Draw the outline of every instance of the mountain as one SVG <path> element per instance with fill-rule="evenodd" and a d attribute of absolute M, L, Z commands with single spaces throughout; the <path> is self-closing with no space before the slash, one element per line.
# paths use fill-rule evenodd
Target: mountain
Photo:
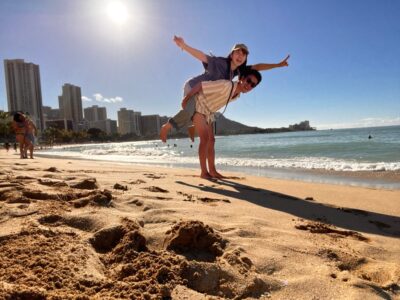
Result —
<path fill-rule="evenodd" d="M 257 132 L 263 129 L 256 127 L 251 127 L 224 117 L 221 113 L 216 113 L 216 134 L 219 135 L 243 134 L 248 134 Z"/>
<path fill-rule="evenodd" d="M 282 132 L 299 131 L 304 131 L 315 130 L 315 128 L 311 127 L 308 120 L 304 121 L 297 124 L 289 125 L 289 127 L 273 128 L 267 128 L 251 127 L 224 117 L 222 114 L 218 113 L 216 115 L 216 135 L 226 135 L 243 134 L 266 133 Z"/>

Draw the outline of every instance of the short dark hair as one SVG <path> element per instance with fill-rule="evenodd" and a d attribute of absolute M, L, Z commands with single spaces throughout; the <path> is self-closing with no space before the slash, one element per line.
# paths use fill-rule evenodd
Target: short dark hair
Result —
<path fill-rule="evenodd" d="M 246 66 L 248 67 L 242 69 L 240 74 L 240 78 L 242 78 L 246 77 L 250 75 L 254 75 L 258 81 L 257 85 L 258 84 L 262 81 L 262 76 L 260 72 L 254 69 L 253 70 L 250 66 Z"/>
<path fill-rule="evenodd" d="M 18 112 L 14 114 L 13 119 L 15 122 L 22 122 L 23 120 L 22 121 L 23 114 L 20 112 Z"/>

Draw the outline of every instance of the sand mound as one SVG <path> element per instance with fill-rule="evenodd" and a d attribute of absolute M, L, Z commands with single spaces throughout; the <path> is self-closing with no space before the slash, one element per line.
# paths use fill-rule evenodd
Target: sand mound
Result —
<path fill-rule="evenodd" d="M 181 222 L 175 225 L 172 229 L 167 232 L 167 236 L 164 242 L 164 248 L 184 255 L 188 258 L 193 259 L 209 261 L 214 261 L 217 256 L 221 256 L 223 253 L 223 249 L 226 247 L 227 241 L 214 232 L 212 228 L 199 221 L 189 221 L 185 222 Z"/>
<path fill-rule="evenodd" d="M 115 183 L 113 187 L 115 189 L 126 191 L 128 190 L 128 188 L 125 184 L 125 186 L 119 183 Z"/>
<path fill-rule="evenodd" d="M 0 241 L 0 281 L 9 283 L 0 289 L 0 298 L 4 299 L 46 299 L 46 296 L 58 296 L 67 298 L 73 295 L 77 295 L 81 292 L 89 294 L 95 293 L 91 288 L 85 287 L 80 288 L 80 282 L 85 282 L 87 277 L 93 279 L 95 272 L 91 271 L 91 275 L 87 275 L 87 269 L 102 269 L 97 264 L 99 263 L 91 254 L 86 244 L 74 233 L 65 233 L 49 230 L 44 230 L 34 226 L 30 226 L 21 231 L 19 234 L 8 236 Z M 98 273 L 97 277 L 101 278 L 102 274 Z"/>
<path fill-rule="evenodd" d="M 43 178 L 39 178 L 38 181 L 40 184 L 48 186 L 63 187 L 68 186 L 66 182 L 62 180 L 56 179 Z"/>
<path fill-rule="evenodd" d="M 98 189 L 99 187 L 97 183 L 97 182 L 96 178 L 87 178 L 89 179 L 85 179 L 76 183 L 71 184 L 70 187 L 80 189 L 84 189 L 91 190 Z"/>
<path fill-rule="evenodd" d="M 75 208 L 79 208 L 84 207 L 88 205 L 97 206 L 108 207 L 112 206 L 112 195 L 110 191 L 106 190 L 103 191 L 97 190 L 94 191 L 87 194 L 75 194 L 74 198 L 71 202 Z M 70 195 L 74 195 L 74 194 L 70 194 Z"/>

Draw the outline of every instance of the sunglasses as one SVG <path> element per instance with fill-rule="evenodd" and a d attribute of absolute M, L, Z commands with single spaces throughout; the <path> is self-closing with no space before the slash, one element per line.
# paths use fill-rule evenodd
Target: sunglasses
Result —
<path fill-rule="evenodd" d="M 252 88 L 256 87 L 258 83 L 254 83 L 250 78 L 247 78 L 246 81 Z"/>

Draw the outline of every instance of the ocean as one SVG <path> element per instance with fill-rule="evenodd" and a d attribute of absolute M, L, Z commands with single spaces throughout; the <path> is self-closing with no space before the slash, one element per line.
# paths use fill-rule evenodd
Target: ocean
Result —
<path fill-rule="evenodd" d="M 355 176 L 345 176 L 346 173 L 360 171 L 400 171 L 400 126 L 361 128 L 280 133 L 225 136 L 216 136 L 216 159 L 217 169 L 221 171 L 236 171 L 248 174 L 278 178 L 293 179 L 316 182 L 322 182 L 385 188 L 400 188 L 400 182 L 393 181 L 389 182 L 375 178 L 359 178 Z M 55 147 L 51 149 L 40 150 L 36 153 L 41 156 L 49 156 L 108 161 L 174 167 L 198 168 L 198 162 L 197 151 L 199 138 L 192 144 L 189 139 L 171 139 L 165 144 L 158 140 L 147 141 L 75 145 Z M 331 171 L 343 171 L 333 175 Z"/>

